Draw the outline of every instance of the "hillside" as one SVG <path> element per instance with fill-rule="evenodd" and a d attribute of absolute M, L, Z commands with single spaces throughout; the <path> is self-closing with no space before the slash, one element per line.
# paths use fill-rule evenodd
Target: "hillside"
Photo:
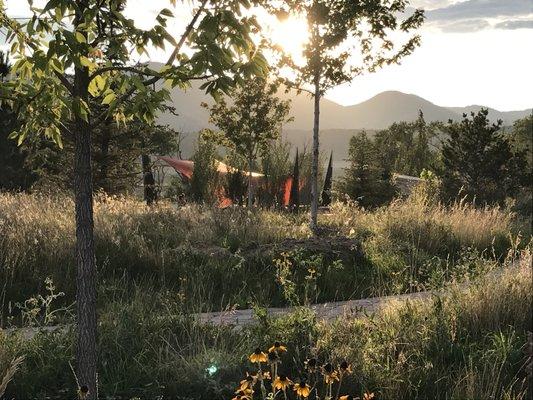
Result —
<path fill-rule="evenodd" d="M 323 150 L 328 152 L 333 150 L 338 161 L 346 157 L 349 138 L 357 131 L 363 129 L 370 130 L 383 129 L 398 121 L 410 121 L 417 118 L 419 110 L 423 111 L 426 121 L 437 121 L 460 120 L 463 112 L 478 111 L 482 106 L 454 107 L 440 107 L 418 96 L 395 91 L 385 91 L 361 103 L 349 106 L 343 106 L 325 98 L 321 105 L 321 138 Z M 199 89 L 200 83 L 194 83 L 192 87 L 185 90 L 174 88 L 171 93 L 172 103 L 178 115 L 167 113 L 160 116 L 159 121 L 185 133 L 182 153 L 184 157 L 190 156 L 195 144 L 197 131 L 210 126 L 208 112 L 199 105 L 203 102 L 211 103 L 212 99 Z M 292 100 L 291 115 L 295 120 L 282 128 L 287 139 L 296 145 L 301 146 L 310 142 L 313 117 L 313 99 L 305 93 L 298 95 L 294 92 L 280 93 L 280 97 Z M 489 118 L 494 121 L 502 119 L 505 125 L 510 125 L 517 119 L 527 116 L 532 110 L 503 112 L 489 108 Z"/>

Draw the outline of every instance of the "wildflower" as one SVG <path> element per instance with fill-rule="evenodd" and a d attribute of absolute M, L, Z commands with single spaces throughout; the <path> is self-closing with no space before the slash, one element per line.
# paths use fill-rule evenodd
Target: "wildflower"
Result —
<path fill-rule="evenodd" d="M 366 392 L 363 396 L 363 400 L 371 400 L 375 398 L 374 393 L 372 393 Z"/>
<path fill-rule="evenodd" d="M 254 352 L 249 357 L 250 361 L 253 363 L 266 363 L 267 361 L 267 355 L 263 352 L 262 352 L 260 348 L 256 348 Z"/>
<path fill-rule="evenodd" d="M 78 396 L 80 400 L 85 400 L 87 397 L 89 393 L 89 389 L 88 386 L 84 385 L 83 385 L 79 387 L 78 392 Z"/>
<path fill-rule="evenodd" d="M 280 375 L 275 379 L 273 384 L 275 389 L 279 389 L 285 391 L 287 387 L 289 387 L 292 383 L 292 381 L 284 375 Z"/>
<path fill-rule="evenodd" d="M 277 352 L 275 351 L 270 351 L 268 354 L 268 363 L 271 364 L 276 364 L 280 362 L 281 361 Z"/>
<path fill-rule="evenodd" d="M 259 380 L 267 380 L 271 379 L 270 372 L 266 371 L 258 371 L 258 373 L 252 376 L 256 381 Z"/>
<path fill-rule="evenodd" d="M 339 367 L 340 371 L 344 374 L 351 374 L 352 372 L 351 365 L 346 361 L 341 362 L 341 363 Z"/>
<path fill-rule="evenodd" d="M 310 395 L 311 391 L 311 389 L 309 385 L 308 386 L 305 380 L 301 380 L 299 383 L 294 386 L 294 390 L 298 396 L 305 398 L 306 398 Z"/>
<path fill-rule="evenodd" d="M 305 363 L 306 367 L 307 368 L 309 372 L 314 372 L 317 366 L 317 360 L 314 358 L 310 358 L 312 359 L 308 359 Z"/>
<path fill-rule="evenodd" d="M 269 352 L 271 352 L 275 351 L 279 353 L 282 353 L 287 351 L 287 350 L 286 346 L 284 346 L 278 341 L 274 342 L 274 345 L 269 348 Z"/>
<path fill-rule="evenodd" d="M 355 397 L 351 395 L 344 395 L 339 397 L 339 400 L 359 400 L 359 397 Z"/>
<path fill-rule="evenodd" d="M 337 372 L 330 363 L 328 363 L 323 366 L 323 374 L 325 378 L 325 383 L 328 384 L 332 384 L 336 381 L 339 381 L 339 377 Z"/>
<path fill-rule="evenodd" d="M 240 381 L 240 390 L 242 390 L 251 389 L 255 384 L 257 380 L 257 377 L 252 375 L 249 375 L 247 372 L 247 375 L 245 379 Z"/>

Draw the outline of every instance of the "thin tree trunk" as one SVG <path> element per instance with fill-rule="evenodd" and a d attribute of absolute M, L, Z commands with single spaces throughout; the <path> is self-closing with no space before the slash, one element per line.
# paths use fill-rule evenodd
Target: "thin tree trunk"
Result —
<path fill-rule="evenodd" d="M 94 223 L 93 216 L 93 195 L 91 165 L 91 129 L 88 123 L 79 116 L 75 117 L 75 158 L 74 162 L 75 180 L 76 237 L 77 264 L 76 293 L 77 317 L 77 330 L 76 373 L 80 386 L 86 386 L 89 391 L 87 399 L 96 399 L 97 389 L 97 358 L 96 335 L 97 326 L 96 303 L 96 272 L 93 230 Z M 75 68 L 75 97 L 87 102 L 88 96 L 88 69 Z"/>
<path fill-rule="evenodd" d="M 319 152 L 319 131 L 320 109 L 320 73 L 316 72 L 314 79 L 314 115 L 313 138 L 312 168 L 311 179 L 311 205 L 310 228 L 315 234 L 317 230 L 318 197 L 318 174 Z"/>
<path fill-rule="evenodd" d="M 253 205 L 253 200 L 252 179 L 252 172 L 253 160 L 251 156 L 249 156 L 248 161 L 248 196 L 247 205 L 250 209 Z"/>

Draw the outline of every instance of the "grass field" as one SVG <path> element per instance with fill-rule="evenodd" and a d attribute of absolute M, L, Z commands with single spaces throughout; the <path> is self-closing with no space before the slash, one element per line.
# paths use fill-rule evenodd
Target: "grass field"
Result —
<path fill-rule="evenodd" d="M 354 372 L 342 385 L 356 394 L 368 389 L 384 399 L 527 399 L 527 332 L 531 330 L 531 279 L 529 243 L 530 231 L 511 213 L 497 208 L 477 209 L 463 202 L 445 208 L 419 195 L 370 212 L 351 205 L 334 204 L 330 213 L 319 216 L 325 235 L 319 240 L 311 238 L 306 216 L 238 208 L 222 210 L 199 206 L 177 207 L 164 203 L 150 209 L 130 198 L 98 197 L 95 206 L 95 227 L 99 288 L 99 381 L 102 398 L 140 398 L 229 399 L 242 376 L 251 368 L 246 356 L 258 346 L 267 347 L 276 339 L 285 342 L 291 354 L 283 359 L 282 368 L 293 376 L 300 375 L 305 358 L 310 355 L 336 363 L 345 358 L 353 363 Z M 0 271 L 2 327 L 72 323 L 75 282 L 73 203 L 66 195 L 1 194 L 0 199 Z M 7 398 L 64 398 L 75 392 L 75 382 L 68 362 L 73 362 L 73 332 L 40 333 L 30 340 L 0 331 L 0 361 L 26 357 L 6 390 Z M 293 305 L 411 292 L 437 288 L 449 294 L 423 303 L 393 304 L 379 314 L 362 320 L 341 319 L 332 324 L 321 324 L 305 307 L 277 321 L 263 315 L 262 307 Z M 199 325 L 191 314 L 196 312 L 226 309 L 256 307 L 259 324 L 240 330 Z M 0 367 L 0 379 L 8 367 Z"/>

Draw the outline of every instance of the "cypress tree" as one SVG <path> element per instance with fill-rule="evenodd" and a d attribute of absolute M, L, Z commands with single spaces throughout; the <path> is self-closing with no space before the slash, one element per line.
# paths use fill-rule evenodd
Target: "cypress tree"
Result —
<path fill-rule="evenodd" d="M 322 193 L 322 200 L 321 205 L 326 207 L 330 205 L 331 203 L 331 198 L 332 176 L 332 152 L 331 152 L 329 161 L 326 174 L 324 185 Z"/>

